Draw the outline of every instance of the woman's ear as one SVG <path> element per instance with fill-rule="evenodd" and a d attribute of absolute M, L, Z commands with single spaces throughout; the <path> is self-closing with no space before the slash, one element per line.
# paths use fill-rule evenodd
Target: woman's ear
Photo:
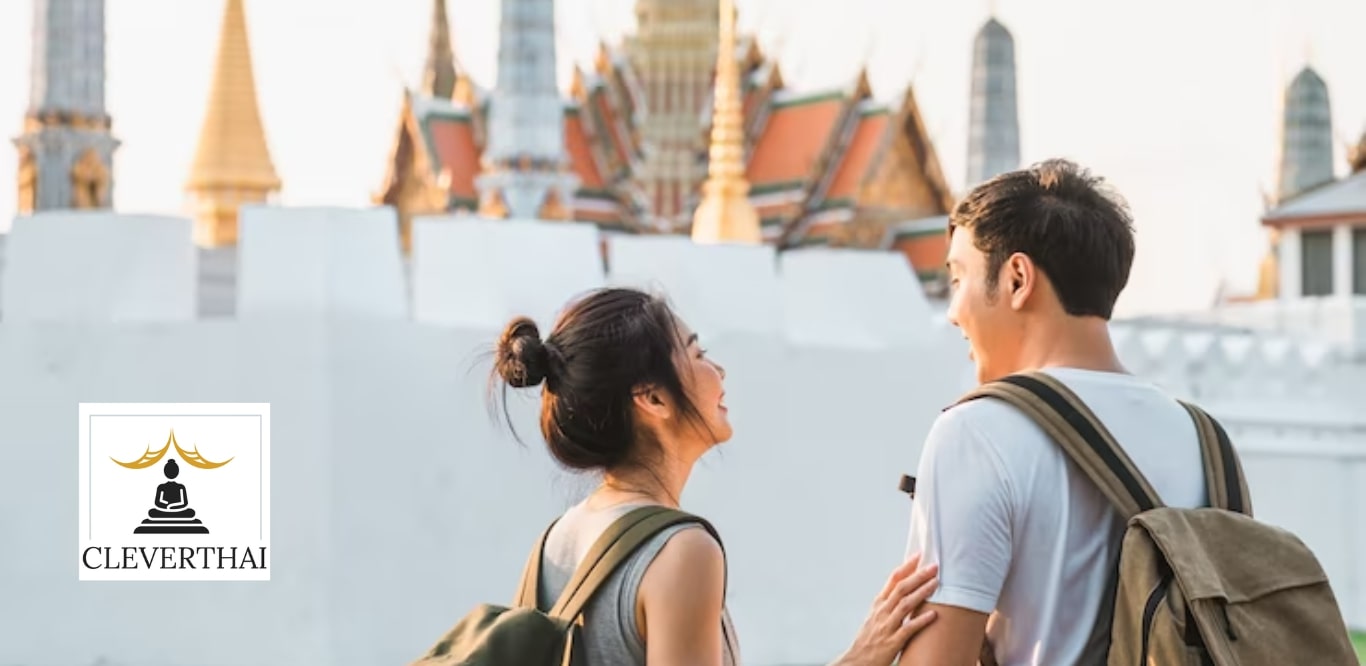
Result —
<path fill-rule="evenodd" d="M 638 387 L 633 393 L 633 402 L 637 409 L 650 416 L 661 421 L 670 418 L 671 410 L 668 403 L 659 387 L 652 385 Z"/>

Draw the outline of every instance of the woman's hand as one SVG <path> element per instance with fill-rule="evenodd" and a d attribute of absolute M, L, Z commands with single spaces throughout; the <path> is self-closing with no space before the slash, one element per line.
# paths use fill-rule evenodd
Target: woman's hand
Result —
<path fill-rule="evenodd" d="M 911 638 L 935 619 L 936 612 L 930 611 L 910 617 L 932 594 L 938 582 L 936 565 L 919 569 L 920 557 L 917 553 L 893 572 L 884 588 L 874 601 L 871 611 L 851 646 L 832 666 L 888 666 L 902 651 Z"/>

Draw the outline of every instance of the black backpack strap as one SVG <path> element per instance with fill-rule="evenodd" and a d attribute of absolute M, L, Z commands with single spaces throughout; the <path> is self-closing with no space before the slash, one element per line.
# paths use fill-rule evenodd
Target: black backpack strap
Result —
<path fill-rule="evenodd" d="M 1126 521 L 1141 512 L 1162 506 L 1160 499 L 1149 483 L 1101 422 L 1075 394 L 1058 380 L 1042 372 L 1032 372 L 1013 375 L 982 385 L 965 395 L 958 403 L 985 397 L 1000 399 L 1017 408 L 1040 426 L 1103 493 Z"/>
<path fill-rule="evenodd" d="M 598 589 L 617 568 L 623 563 L 641 546 L 663 530 L 678 524 L 696 523 L 708 531 L 719 545 L 722 541 L 713 526 L 701 517 L 660 506 L 649 506 L 633 510 L 610 525 L 593 545 L 550 612 L 552 616 L 569 620 L 577 619 Z"/>
<path fill-rule="evenodd" d="M 1195 405 L 1182 401 L 1182 405 L 1187 409 L 1195 423 L 1201 447 L 1206 483 L 1210 506 L 1252 516 L 1250 495 L 1240 462 L 1227 434 L 1221 425 L 1205 411 Z"/>

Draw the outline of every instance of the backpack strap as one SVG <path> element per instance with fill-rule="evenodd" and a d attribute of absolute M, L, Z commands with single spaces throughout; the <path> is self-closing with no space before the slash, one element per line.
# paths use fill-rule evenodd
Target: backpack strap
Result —
<path fill-rule="evenodd" d="M 550 613 L 554 617 L 571 620 L 577 619 L 598 589 L 618 567 L 622 564 L 641 546 L 664 529 L 683 523 L 697 523 L 707 530 L 719 545 L 721 541 L 713 526 L 703 518 L 680 511 L 661 506 L 648 506 L 633 510 L 610 525 L 594 544 L 574 574 Z"/>
<path fill-rule="evenodd" d="M 1242 513 L 1250 517 L 1252 513 L 1249 490 L 1239 460 L 1227 434 L 1217 420 L 1195 405 L 1182 401 L 1182 405 L 1186 408 L 1195 422 L 1202 452 L 1207 490 L 1211 507 Z"/>
<path fill-rule="evenodd" d="M 1126 520 L 1142 512 L 1162 506 L 1160 498 L 1107 429 L 1083 402 L 1061 382 L 1042 372 L 1030 372 L 1013 375 L 979 386 L 959 400 L 957 404 L 982 397 L 998 398 L 1017 408 L 1040 426 L 1103 493 Z"/>
<path fill-rule="evenodd" d="M 543 557 L 545 543 L 551 530 L 558 521 L 558 517 L 539 536 L 525 564 L 523 574 L 518 587 L 514 607 L 521 608 L 538 608 L 538 600 L 541 564 Z"/>

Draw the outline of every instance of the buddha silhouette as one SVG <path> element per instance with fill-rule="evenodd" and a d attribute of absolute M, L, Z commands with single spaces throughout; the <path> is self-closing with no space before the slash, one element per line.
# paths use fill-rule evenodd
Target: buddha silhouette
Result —
<path fill-rule="evenodd" d="M 138 534 L 154 533 L 159 534 L 205 534 L 209 533 L 200 520 L 195 518 L 195 511 L 189 507 L 187 490 L 183 484 L 173 481 L 179 474 L 179 467 L 173 458 L 164 463 L 163 472 L 168 480 L 157 487 L 154 502 L 154 507 L 148 511 L 148 518 L 133 531 Z"/>

